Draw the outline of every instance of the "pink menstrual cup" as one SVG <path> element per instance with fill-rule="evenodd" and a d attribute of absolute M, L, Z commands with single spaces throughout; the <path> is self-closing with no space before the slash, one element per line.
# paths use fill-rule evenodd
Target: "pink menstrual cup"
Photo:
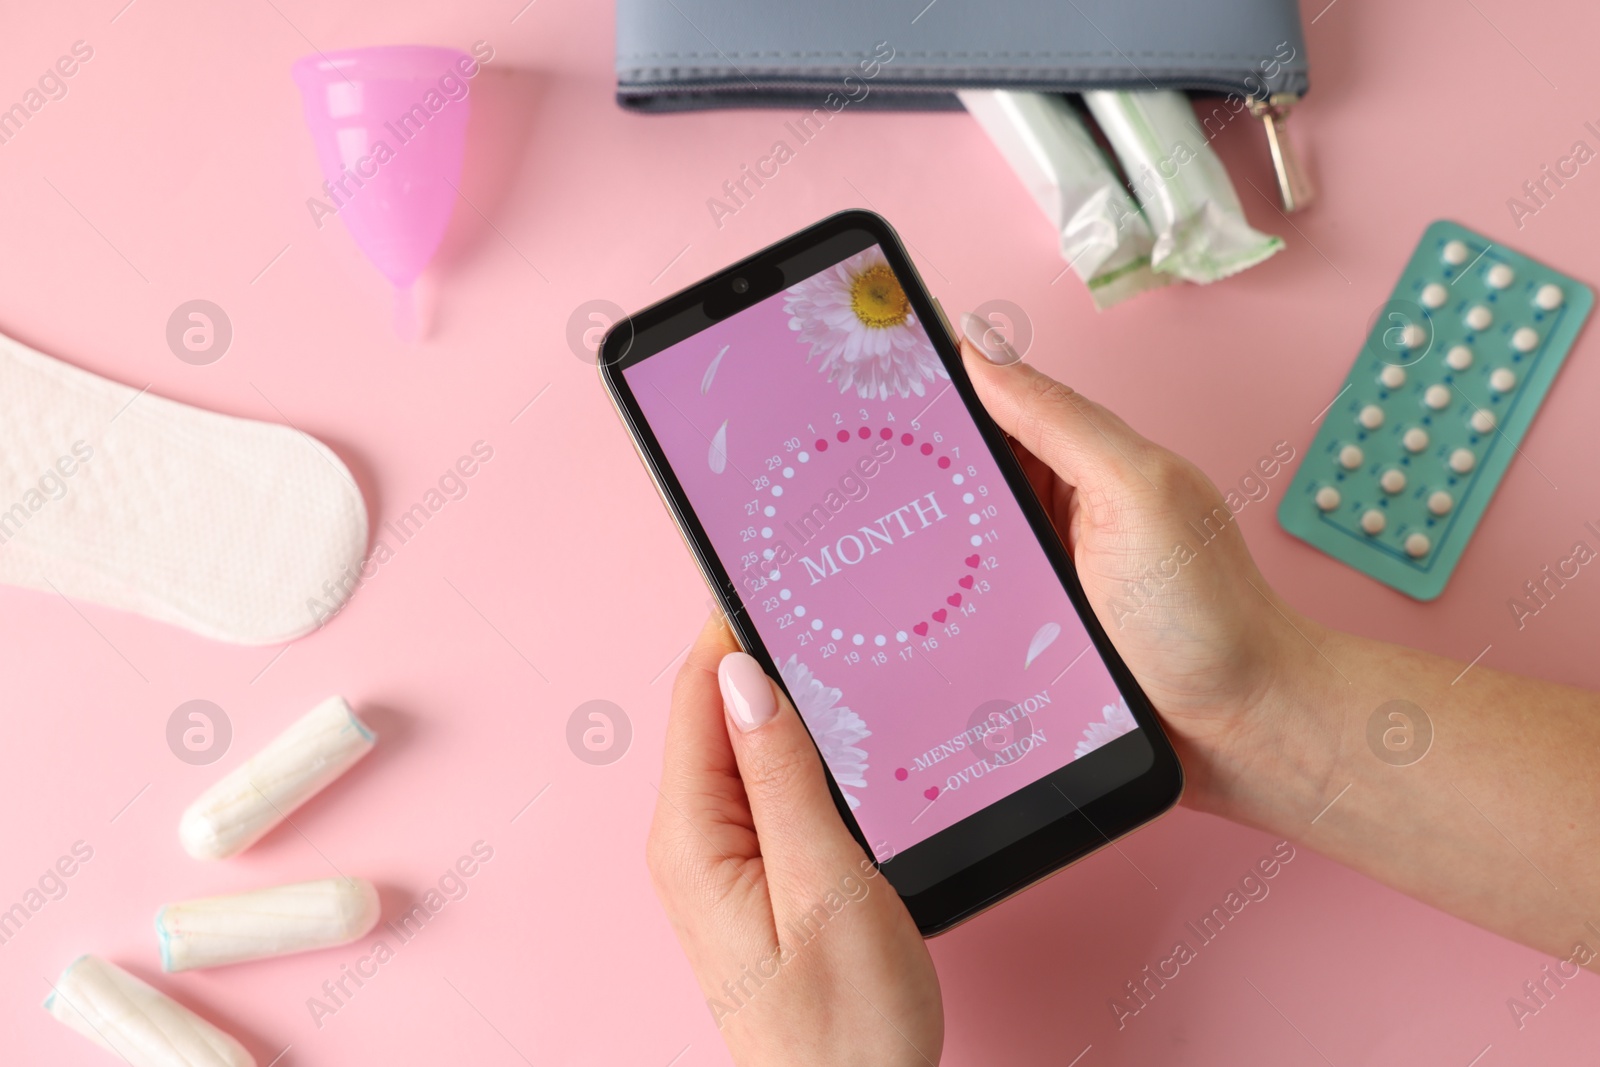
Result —
<path fill-rule="evenodd" d="M 293 76 L 302 93 L 306 118 L 324 177 L 323 195 L 307 202 L 319 229 L 333 213 L 341 219 L 363 254 L 396 286 L 395 327 L 402 338 L 413 339 L 418 331 L 412 286 L 438 249 L 458 195 L 469 109 L 468 83 L 481 70 L 477 61 L 460 50 L 426 46 L 388 46 L 330 52 L 301 58 L 293 65 Z"/>

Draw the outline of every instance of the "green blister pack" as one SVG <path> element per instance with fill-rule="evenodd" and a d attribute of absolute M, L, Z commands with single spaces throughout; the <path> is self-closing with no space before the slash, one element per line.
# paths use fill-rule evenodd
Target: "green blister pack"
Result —
<path fill-rule="evenodd" d="M 1593 306 L 1589 287 L 1454 223 L 1439 220 L 1428 227 L 1387 302 L 1375 318 L 1364 345 L 1277 511 L 1284 529 L 1348 565 L 1420 601 L 1440 595 L 1509 465 L 1518 458 L 1521 441 Z"/>

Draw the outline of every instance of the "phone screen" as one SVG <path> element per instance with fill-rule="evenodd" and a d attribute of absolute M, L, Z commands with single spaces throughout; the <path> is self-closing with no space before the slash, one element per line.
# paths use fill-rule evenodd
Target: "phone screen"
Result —
<path fill-rule="evenodd" d="M 879 246 L 872 245 L 624 369 L 628 386 L 768 650 L 875 855 L 885 862 L 1115 739 L 1139 729 L 1069 598 Z"/>

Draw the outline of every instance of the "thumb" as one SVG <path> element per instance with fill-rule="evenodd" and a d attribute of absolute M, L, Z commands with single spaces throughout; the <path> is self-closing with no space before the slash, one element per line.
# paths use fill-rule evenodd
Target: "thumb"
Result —
<path fill-rule="evenodd" d="M 962 319 L 964 339 L 961 344 L 964 366 L 985 409 L 1011 437 L 1053 470 L 1067 484 L 1085 489 L 1108 488 L 1138 476 L 1137 460 L 1152 445 L 1111 412 L 1026 363 L 982 319 L 967 313 Z"/>
<path fill-rule="evenodd" d="M 847 830 L 832 799 L 816 744 L 781 687 L 766 676 L 755 659 L 741 651 L 727 654 L 719 664 L 718 678 L 730 724 L 730 737 L 755 826 L 776 916 L 781 919 L 811 909 L 819 894 L 836 885 L 843 872 L 857 873 L 867 855 Z"/>

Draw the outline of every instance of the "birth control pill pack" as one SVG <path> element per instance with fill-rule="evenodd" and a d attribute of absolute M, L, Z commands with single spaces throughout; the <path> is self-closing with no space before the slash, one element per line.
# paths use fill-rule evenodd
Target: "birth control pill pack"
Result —
<path fill-rule="evenodd" d="M 1441 593 L 1509 464 L 1522 462 L 1530 476 L 1539 476 L 1532 464 L 1519 459 L 1520 442 L 1593 305 L 1589 287 L 1447 220 L 1429 225 L 1387 303 L 1379 311 L 1341 392 L 1336 397 L 1278 510 L 1284 529 L 1341 561 L 1417 599 L 1430 601 Z"/>

